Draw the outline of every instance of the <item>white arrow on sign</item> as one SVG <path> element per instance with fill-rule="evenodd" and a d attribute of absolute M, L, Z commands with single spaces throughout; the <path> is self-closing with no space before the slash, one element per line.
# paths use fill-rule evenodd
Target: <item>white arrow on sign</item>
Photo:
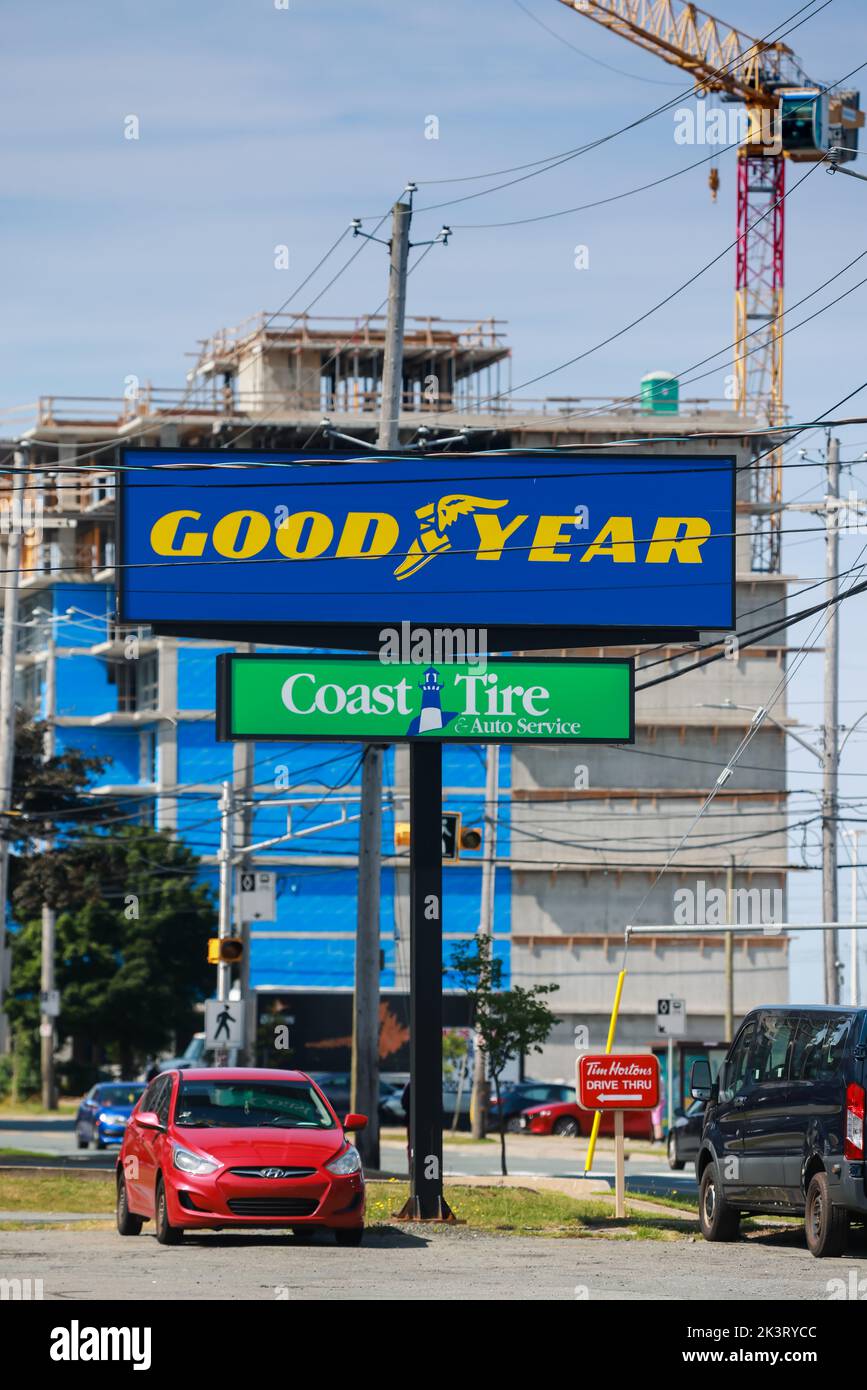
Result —
<path fill-rule="evenodd" d="M 641 1099 L 641 1096 L 631 1095 L 621 1095 L 613 1093 L 597 1093 L 595 1100 L 598 1102 L 604 1101 L 613 1103 L 618 1102 L 625 1102 L 629 1103 Z"/>

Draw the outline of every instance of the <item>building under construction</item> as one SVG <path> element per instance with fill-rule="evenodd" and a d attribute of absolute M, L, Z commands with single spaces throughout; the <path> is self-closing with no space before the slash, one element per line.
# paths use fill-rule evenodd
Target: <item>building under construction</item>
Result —
<path fill-rule="evenodd" d="M 283 312 L 261 315 L 202 341 L 185 385 L 171 390 L 133 382 L 122 399 L 45 396 L 26 442 L 30 465 L 21 582 L 18 684 L 20 703 L 36 715 L 54 714 L 58 743 L 112 759 L 97 789 L 141 821 L 182 835 L 215 873 L 220 782 L 232 777 L 241 803 L 235 843 L 251 843 L 251 804 L 273 797 L 277 767 L 295 795 L 323 801 L 313 816 L 331 827 L 263 853 L 254 863 L 278 871 L 277 921 L 251 928 L 250 983 L 267 1000 L 318 1017 L 347 1016 L 353 984 L 359 760 L 330 746 L 216 743 L 214 719 L 215 655 L 229 644 L 121 631 L 114 618 L 115 452 L 117 445 L 346 452 L 353 442 L 374 443 L 380 407 L 384 325 L 378 318 L 324 320 Z M 557 982 L 558 1029 L 531 1071 L 548 1079 L 572 1075 L 576 1027 L 587 1026 L 592 1046 L 602 1044 L 627 921 L 786 667 L 785 636 L 773 637 L 700 666 L 692 646 L 639 651 L 635 746 L 501 748 L 494 941 L 513 983 Z M 772 523 L 756 504 L 758 459 L 770 445 L 728 402 L 677 399 L 675 382 L 652 375 L 631 397 L 519 399 L 511 395 L 511 354 L 502 320 L 407 320 L 400 433 L 402 445 L 422 448 L 450 438 L 460 450 L 604 444 L 639 437 L 656 454 L 735 453 L 739 466 L 737 607 L 741 631 L 785 615 L 785 579 L 781 573 L 755 567 L 755 535 Z M 788 998 L 787 938 L 762 924 L 770 902 L 775 920 L 784 920 L 788 860 L 785 709 L 776 703 L 780 725 L 765 724 L 641 912 L 644 923 L 671 923 L 681 888 L 698 897 L 720 887 L 748 911 L 755 930 L 738 935 L 733 958 L 735 1013 Z M 657 998 L 674 993 L 686 999 L 689 1019 L 684 1058 L 723 1042 L 727 1031 L 724 942 L 710 927 L 704 935 L 635 938 L 618 1041 L 644 1045 L 654 1041 Z M 409 761 L 404 747 L 386 755 L 382 899 L 382 989 L 398 1015 L 408 987 L 408 854 L 394 846 L 394 823 L 405 819 Z M 482 847 L 445 870 L 444 948 L 479 929 Z M 483 749 L 452 747 L 444 751 L 444 807 L 462 811 L 466 824 L 485 825 Z M 345 1065 L 345 1052 L 316 1052 L 324 1028 L 300 1040 L 298 1058 L 310 1068 Z M 285 828 L 264 805 L 256 808 L 256 839 Z M 47 664 L 56 657 L 56 710 L 46 708 Z M 649 684 L 677 670 L 679 679 Z"/>

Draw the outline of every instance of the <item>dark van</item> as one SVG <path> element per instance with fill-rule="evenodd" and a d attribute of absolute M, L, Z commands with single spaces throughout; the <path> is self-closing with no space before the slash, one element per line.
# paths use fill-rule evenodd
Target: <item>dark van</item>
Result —
<path fill-rule="evenodd" d="M 707 1241 L 731 1241 L 738 1237 L 741 1214 L 804 1214 L 808 1249 L 818 1257 L 844 1254 L 851 1218 L 867 1221 L 867 1187 L 865 1183 L 864 1127 L 867 1042 L 867 1010 L 862 1008 L 781 1006 L 760 1008 L 747 1015 L 714 1082 L 706 1059 L 695 1062 L 691 1073 L 692 1098 L 708 1102 L 696 1165 L 701 1230 Z"/>

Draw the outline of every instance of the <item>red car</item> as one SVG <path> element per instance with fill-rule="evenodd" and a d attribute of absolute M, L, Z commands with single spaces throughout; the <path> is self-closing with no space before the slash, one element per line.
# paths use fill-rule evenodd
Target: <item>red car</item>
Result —
<path fill-rule="evenodd" d="M 595 1113 L 583 1109 L 574 1102 L 560 1102 L 536 1106 L 523 1111 L 520 1120 L 521 1131 L 541 1135 L 589 1136 Z M 653 1141 L 653 1128 L 649 1110 L 624 1113 L 624 1133 L 628 1137 Z M 599 1131 L 600 1135 L 609 1136 L 614 1134 L 614 1118 L 612 1112 L 603 1112 Z"/>
<path fill-rule="evenodd" d="M 151 1082 L 130 1115 L 117 1165 L 117 1229 L 122 1236 L 138 1235 L 145 1220 L 154 1219 L 157 1239 L 161 1244 L 177 1244 L 185 1230 L 247 1228 L 332 1229 L 340 1245 L 360 1245 L 364 1231 L 365 1187 L 360 1157 L 345 1132 L 364 1128 L 367 1117 L 350 1113 L 341 1124 L 323 1092 L 302 1072 L 244 1068 L 168 1071 Z"/>

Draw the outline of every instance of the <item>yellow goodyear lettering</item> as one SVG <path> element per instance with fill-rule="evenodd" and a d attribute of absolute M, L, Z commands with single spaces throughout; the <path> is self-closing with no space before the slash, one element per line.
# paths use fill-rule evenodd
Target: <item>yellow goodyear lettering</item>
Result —
<path fill-rule="evenodd" d="M 154 524 L 150 533 L 150 545 L 155 554 L 166 556 L 202 556 L 208 536 L 206 532 L 188 532 L 178 544 L 178 532 L 181 522 L 185 520 L 201 520 L 201 512 L 190 510 L 177 510 L 160 517 Z"/>
<path fill-rule="evenodd" d="M 267 545 L 270 538 L 270 522 L 263 513 L 249 510 L 238 510 L 223 517 L 214 525 L 212 536 L 212 543 L 217 553 L 224 558 L 237 559 L 248 559 L 261 553 Z"/>
<path fill-rule="evenodd" d="M 334 531 L 333 521 L 324 513 L 310 511 L 290 514 L 276 530 L 276 542 L 278 550 L 288 559 L 306 559 L 317 558 L 325 552 L 333 539 Z"/>
<path fill-rule="evenodd" d="M 567 562 L 571 557 L 568 549 L 562 552 L 555 547 L 562 545 L 568 547 L 574 538 L 575 515 L 540 515 L 533 542 L 528 555 L 528 561 L 545 562 Z"/>
<path fill-rule="evenodd" d="M 600 555 L 607 555 L 614 561 L 620 563 L 636 563 L 633 523 L 632 518 L 627 516 L 610 517 L 581 557 L 581 563 L 586 562 Z"/>
<path fill-rule="evenodd" d="M 377 558 L 389 554 L 399 539 L 399 524 L 391 514 L 380 512 L 350 512 L 347 516 L 335 553 L 339 558 Z"/>
<path fill-rule="evenodd" d="M 646 556 L 646 563 L 668 563 L 673 555 L 680 564 L 702 564 L 701 547 L 711 534 L 711 524 L 703 517 L 659 517 Z"/>
<path fill-rule="evenodd" d="M 179 508 L 156 519 L 150 531 L 150 546 L 155 555 L 182 558 L 202 557 L 209 539 L 217 556 L 244 561 L 260 555 L 273 542 L 281 556 L 291 560 L 317 559 L 329 552 L 336 558 L 354 559 L 381 558 L 393 552 L 400 542 L 400 524 L 394 515 L 381 511 L 347 512 L 335 546 L 335 521 L 322 511 L 292 512 L 277 524 L 263 512 L 242 508 L 220 517 L 210 529 L 196 529 L 192 523 L 201 522 L 202 512 Z M 637 544 L 631 515 L 609 516 L 588 545 L 577 541 L 574 514 L 538 515 L 529 546 L 509 542 L 531 517 L 522 513 L 508 519 L 480 510 L 473 517 L 478 534 L 477 560 L 498 561 L 512 546 L 532 563 L 568 563 L 582 545 L 581 564 L 603 557 L 615 563 L 635 564 Z M 705 517 L 659 516 L 649 539 L 639 538 L 646 545 L 645 564 L 702 564 L 702 547 L 711 536 L 711 524 Z M 440 550 L 451 549 L 449 539 L 441 536 L 420 562 L 411 551 L 395 573 L 398 578 L 406 578 Z"/>
<path fill-rule="evenodd" d="M 499 517 L 492 513 L 479 512 L 474 515 L 474 521 L 479 534 L 479 548 L 476 556 L 477 560 L 497 561 L 501 558 L 505 543 L 528 518 L 527 515 L 519 515 L 506 525 L 502 524 Z"/>

